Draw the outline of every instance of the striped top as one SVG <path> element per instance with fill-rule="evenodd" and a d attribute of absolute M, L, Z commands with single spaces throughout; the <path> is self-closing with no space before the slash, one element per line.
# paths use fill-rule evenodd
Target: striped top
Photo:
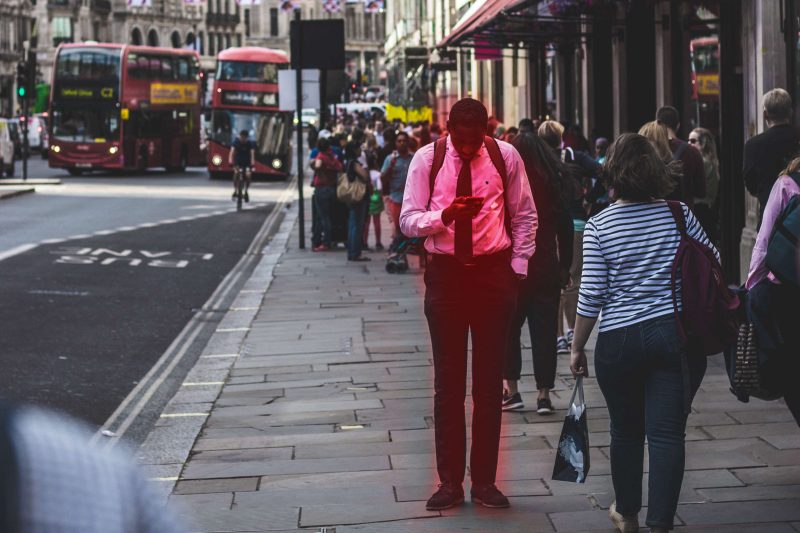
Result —
<path fill-rule="evenodd" d="M 673 261 L 680 241 L 680 234 L 666 202 L 660 199 L 654 202 L 622 204 L 617 201 L 588 221 L 583 238 L 583 268 L 579 292 L 578 315 L 595 319 L 601 312 L 600 331 L 607 331 L 674 313 L 671 286 L 671 273 Z M 719 254 L 711 243 L 694 215 L 685 204 L 681 203 L 685 217 L 688 235 L 711 248 L 719 260 Z M 681 308 L 680 290 L 677 304 Z M 680 277 L 676 283 L 680 289 Z"/>

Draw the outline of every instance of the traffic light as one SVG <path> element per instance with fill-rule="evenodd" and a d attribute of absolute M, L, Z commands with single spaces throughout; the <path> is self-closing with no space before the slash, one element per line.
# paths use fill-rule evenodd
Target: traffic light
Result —
<path fill-rule="evenodd" d="M 30 84 L 29 79 L 29 69 L 27 63 L 23 62 L 17 63 L 17 75 L 16 79 L 17 85 L 17 95 L 20 100 L 26 100 L 29 96 L 29 88 Z"/>

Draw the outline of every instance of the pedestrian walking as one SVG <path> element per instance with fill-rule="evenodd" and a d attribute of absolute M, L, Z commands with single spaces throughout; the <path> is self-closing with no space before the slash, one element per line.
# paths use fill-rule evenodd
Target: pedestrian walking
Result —
<path fill-rule="evenodd" d="M 569 285 L 573 248 L 573 225 L 566 202 L 573 195 L 564 191 L 573 179 L 565 176 L 567 170 L 544 141 L 531 131 L 515 136 L 512 144 L 521 156 L 537 208 L 538 224 L 535 243 L 536 252 L 528 263 L 527 277 L 520 283 L 517 306 L 510 333 L 504 375 L 506 383 L 503 400 L 503 410 L 523 409 L 524 404 L 517 387 L 521 372 L 522 354 L 520 338 L 523 326 L 527 320 L 531 341 L 534 374 L 538 393 L 536 411 L 542 415 L 554 412 L 549 393 L 555 383 L 557 360 L 557 348 L 556 344 L 560 291 Z"/>
<path fill-rule="evenodd" d="M 394 139 L 394 150 L 384 161 L 381 171 L 382 188 L 386 210 L 388 214 L 392 229 L 392 247 L 396 246 L 401 234 L 399 223 L 403 197 L 411 161 L 414 155 L 409 146 L 409 135 L 401 130 Z"/>
<path fill-rule="evenodd" d="M 411 237 L 426 237 L 425 248 L 432 255 L 425 273 L 425 311 L 430 331 L 434 365 L 434 420 L 437 466 L 440 485 L 425 506 L 431 510 L 445 509 L 462 503 L 466 458 L 465 407 L 468 333 L 472 334 L 473 417 L 472 446 L 470 454 L 471 494 L 474 502 L 490 507 L 508 507 L 509 501 L 495 486 L 501 419 L 503 360 L 497 354 L 505 354 L 511 321 L 516 306 L 518 280 L 527 275 L 527 264 L 535 247 L 536 212 L 523 162 L 515 149 L 509 144 L 486 137 L 488 114 L 485 107 L 476 100 L 465 97 L 451 108 L 447 125 L 448 136 L 424 147 L 414 155 L 404 195 L 400 223 L 402 232 Z"/>
<path fill-rule="evenodd" d="M 585 346 L 601 312 L 600 330 L 595 349 L 595 373 L 609 411 L 611 436 L 610 453 L 612 480 L 617 501 L 610 505 L 610 518 L 620 532 L 638 531 L 638 514 L 642 506 L 644 441 L 647 437 L 649 456 L 649 498 L 646 522 L 653 532 L 665 532 L 672 528 L 682 482 L 685 460 L 685 431 L 688 409 L 705 373 L 706 357 L 689 349 L 678 334 L 673 298 L 677 298 L 678 309 L 682 309 L 680 290 L 673 296 L 671 274 L 681 236 L 668 205 L 663 199 L 674 185 L 670 170 L 646 138 L 637 134 L 623 134 L 609 148 L 604 168 L 616 193 L 616 202 L 588 221 L 584 234 L 584 264 L 575 334 L 571 354 L 571 369 L 574 375 L 588 376 Z M 681 204 L 688 235 L 718 254 L 688 206 Z"/>
<path fill-rule="evenodd" d="M 360 143 L 355 141 L 349 141 L 345 148 L 345 170 L 348 181 L 360 180 L 368 186 L 366 192 L 361 200 L 349 204 L 348 233 L 347 245 L 348 261 L 361 262 L 370 261 L 370 258 L 362 255 L 362 251 L 364 240 L 364 227 L 368 204 L 371 196 L 369 171 L 360 161 L 362 154 Z"/>
<path fill-rule="evenodd" d="M 669 146 L 673 159 L 682 163 L 682 178 L 680 182 L 680 187 L 676 187 L 666 199 L 682 201 L 692 208 L 696 197 L 702 198 L 706 196 L 704 167 L 702 159 L 696 151 L 688 149 L 690 145 L 678 137 L 677 133 L 680 128 L 680 116 L 677 110 L 671 106 L 663 106 L 657 110 L 656 121 L 667 128 Z"/>
<path fill-rule="evenodd" d="M 750 291 L 751 309 L 759 313 L 761 323 L 770 325 L 768 334 L 759 335 L 759 349 L 768 357 L 770 374 L 763 377 L 771 388 L 781 393 L 796 422 L 800 426 L 800 388 L 795 381 L 800 373 L 800 358 L 797 353 L 800 342 L 800 329 L 797 317 L 797 306 L 800 301 L 800 289 L 788 283 L 781 283 L 766 265 L 767 251 L 779 217 L 791 199 L 800 194 L 800 157 L 792 160 L 773 185 L 764 208 L 762 222 L 757 235 L 752 254 L 745 288 Z"/>
<path fill-rule="evenodd" d="M 370 222 L 374 228 L 375 240 L 375 250 L 381 250 L 385 249 L 382 243 L 381 226 L 381 215 L 384 210 L 384 203 L 381 194 L 381 184 L 380 180 L 381 174 L 377 167 L 377 156 L 369 157 L 369 170 L 371 185 L 371 190 L 364 230 L 364 248 L 368 250 L 368 242 Z"/>
<path fill-rule="evenodd" d="M 788 166 L 789 162 L 798 154 L 798 131 L 792 126 L 793 104 L 789 94 L 785 89 L 775 88 L 763 95 L 763 115 L 767 130 L 749 139 L 744 146 L 743 170 L 745 185 L 749 193 L 759 200 L 759 225 L 774 182 L 780 177 L 780 171 Z"/>
<path fill-rule="evenodd" d="M 329 250 L 332 244 L 333 224 L 332 216 L 336 201 L 336 189 L 338 173 L 343 170 L 343 166 L 336 156 L 328 139 L 323 138 L 318 141 L 318 153 L 312 164 L 314 171 L 313 184 L 314 190 L 312 199 L 315 213 L 318 218 L 317 222 L 312 229 L 312 249 L 315 253 Z"/>
<path fill-rule="evenodd" d="M 695 198 L 693 211 L 712 242 L 716 243 L 718 236 L 718 194 L 720 181 L 719 170 L 719 162 L 717 154 L 716 143 L 712 133 L 707 128 L 696 128 L 690 133 L 688 143 L 700 152 L 703 159 L 705 178 L 706 196 Z"/>
<path fill-rule="evenodd" d="M 573 224 L 573 249 L 570 273 L 572 283 L 562 291 L 557 328 L 557 353 L 568 353 L 573 339 L 578 298 L 578 291 L 580 287 L 583 261 L 582 250 L 583 233 L 588 215 L 584 204 L 588 181 L 592 176 L 599 175 L 601 168 L 588 154 L 563 146 L 562 136 L 564 132 L 563 126 L 558 121 L 548 120 L 540 125 L 537 133 L 551 148 L 560 160 L 573 170 L 569 173 L 573 181 L 569 183 L 568 190 L 573 192 L 568 205 Z M 567 329 L 563 328 L 566 321 Z"/>

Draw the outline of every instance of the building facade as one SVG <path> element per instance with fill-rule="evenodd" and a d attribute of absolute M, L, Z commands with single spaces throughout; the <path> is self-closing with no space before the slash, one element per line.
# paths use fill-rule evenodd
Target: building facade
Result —
<path fill-rule="evenodd" d="M 4 0 L 0 5 L 0 117 L 8 117 L 17 115 L 18 107 L 16 97 L 16 65 L 23 59 L 24 45 L 30 38 L 32 19 L 30 15 L 32 6 L 28 0 Z"/>
<path fill-rule="evenodd" d="M 743 143 L 763 129 L 762 94 L 775 87 L 787 88 L 796 103 L 795 124 L 800 123 L 800 0 L 656 0 L 640 1 L 604 0 L 566 0 L 555 2 L 540 0 L 401 0 L 388 3 L 385 48 L 391 100 L 406 105 L 432 105 L 434 121 L 443 124 L 454 100 L 468 96 L 480 99 L 500 122 L 514 126 L 522 117 L 553 118 L 578 128 L 590 140 L 600 136 L 614 137 L 625 131 L 636 131 L 646 122 L 654 119 L 656 108 L 672 104 L 682 116 L 681 136 L 686 138 L 693 127 L 708 127 L 717 137 L 722 179 L 719 200 L 723 265 L 731 282 L 744 281 L 756 232 L 757 201 L 744 191 L 742 172 Z"/>

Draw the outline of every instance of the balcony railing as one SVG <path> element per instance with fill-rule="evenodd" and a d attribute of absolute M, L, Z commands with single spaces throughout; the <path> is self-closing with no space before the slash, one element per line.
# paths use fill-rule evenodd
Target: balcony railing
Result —
<path fill-rule="evenodd" d="M 91 7 L 92 11 L 102 14 L 107 14 L 111 12 L 111 0 L 91 0 Z"/>
<path fill-rule="evenodd" d="M 74 9 L 77 4 L 77 0 L 47 0 L 47 8 L 67 8 Z"/>
<path fill-rule="evenodd" d="M 234 26 L 239 24 L 241 19 L 239 14 L 228 14 L 214 13 L 208 12 L 206 15 L 206 21 L 207 25 L 226 26 Z"/>

